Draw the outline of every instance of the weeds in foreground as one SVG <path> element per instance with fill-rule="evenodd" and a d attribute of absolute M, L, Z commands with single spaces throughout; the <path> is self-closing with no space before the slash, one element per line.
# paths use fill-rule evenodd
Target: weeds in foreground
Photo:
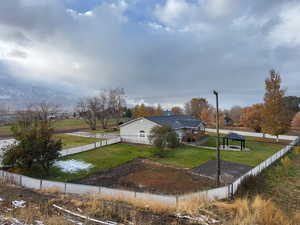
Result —
<path fill-rule="evenodd" d="M 73 224 L 65 219 L 65 217 L 57 215 L 49 214 L 49 209 L 45 211 L 45 205 L 43 205 L 43 207 L 39 206 L 35 206 L 31 205 L 33 206 L 28 206 L 24 208 L 22 208 L 16 209 L 7 214 L 6 216 L 12 218 L 16 218 L 20 221 L 21 221 L 25 224 L 38 224 L 38 221 L 42 221 L 43 224 L 52 225 L 69 225 Z"/>
<path fill-rule="evenodd" d="M 217 202 L 213 203 L 218 209 L 221 213 L 229 215 L 232 219 L 228 225 L 254 225 L 252 224 L 259 225 L 296 225 L 300 224 L 300 214 L 296 214 L 293 218 L 287 216 L 277 207 L 274 204 L 271 200 L 263 200 L 260 196 L 256 196 L 253 200 L 247 199 L 238 199 L 231 203 L 227 203 Z"/>

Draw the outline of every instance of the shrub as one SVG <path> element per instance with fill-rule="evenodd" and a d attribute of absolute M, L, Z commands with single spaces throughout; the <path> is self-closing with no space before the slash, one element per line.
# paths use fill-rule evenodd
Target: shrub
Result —
<path fill-rule="evenodd" d="M 14 137 L 17 141 L 17 143 L 9 147 L 4 151 L 3 162 L 5 165 L 30 171 L 34 166 L 40 167 L 44 172 L 48 173 L 49 169 L 54 162 L 59 156 L 59 152 L 62 147 L 62 143 L 60 139 L 53 138 L 54 130 L 49 123 L 44 121 L 35 120 L 28 123 L 23 122 L 25 121 L 20 121 L 14 125 L 12 129 Z"/>
<path fill-rule="evenodd" d="M 156 147 L 161 148 L 163 149 L 167 147 L 171 148 L 175 148 L 179 146 L 179 141 L 176 133 L 170 126 L 166 125 L 162 126 L 156 126 L 151 129 L 149 137 L 150 140 Z"/>

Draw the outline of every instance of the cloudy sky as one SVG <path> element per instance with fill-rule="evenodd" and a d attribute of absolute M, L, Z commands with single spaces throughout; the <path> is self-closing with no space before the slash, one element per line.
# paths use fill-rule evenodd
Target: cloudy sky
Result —
<path fill-rule="evenodd" d="M 289 95 L 300 95 L 300 1 L 284 0 L 143 0 L 1 0 L 0 11 L 0 71 L 16 79 L 41 82 L 54 86 L 59 84 L 59 88 L 72 91 L 76 96 L 95 93 L 106 88 L 124 87 L 130 102 L 160 103 L 167 106 L 182 104 L 192 97 L 206 97 L 213 103 L 212 89 L 220 90 L 222 107 L 229 107 L 236 104 L 247 105 L 261 101 L 264 91 L 264 80 L 271 68 L 278 70 L 282 76 L 284 87 Z"/>

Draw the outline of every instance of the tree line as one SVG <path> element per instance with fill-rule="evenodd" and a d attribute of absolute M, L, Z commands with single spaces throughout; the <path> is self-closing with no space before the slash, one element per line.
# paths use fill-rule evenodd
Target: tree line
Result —
<path fill-rule="evenodd" d="M 265 94 L 263 102 L 244 107 L 238 106 L 234 106 L 230 109 L 220 110 L 220 127 L 230 126 L 243 127 L 247 127 L 257 132 L 262 132 L 277 135 L 284 133 L 291 127 L 300 127 L 300 97 L 294 96 L 285 96 L 285 91 L 281 86 L 281 77 L 279 73 L 272 69 L 265 81 Z M 104 130 L 108 125 L 108 121 L 114 121 L 115 125 L 118 125 L 124 117 L 131 119 L 150 116 L 159 116 L 164 115 L 164 111 L 161 105 L 153 106 L 142 104 L 138 104 L 131 108 L 126 107 L 125 93 L 123 88 L 119 88 L 102 91 L 98 96 L 82 99 L 77 105 L 76 110 L 80 116 L 84 119 L 91 129 L 95 130 L 98 122 Z M 216 110 L 214 106 L 208 102 L 205 98 L 197 97 L 186 102 L 183 107 L 177 106 L 172 107 L 170 111 L 173 115 L 189 115 L 198 118 L 207 124 L 207 126 L 215 127 Z"/>

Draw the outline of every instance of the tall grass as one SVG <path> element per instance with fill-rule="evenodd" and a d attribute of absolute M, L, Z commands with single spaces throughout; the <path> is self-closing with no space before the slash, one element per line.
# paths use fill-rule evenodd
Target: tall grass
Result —
<path fill-rule="evenodd" d="M 271 200 L 264 200 L 261 196 L 256 196 L 253 200 L 247 199 L 238 199 L 231 203 L 214 202 L 214 204 L 219 210 L 222 213 L 229 215 L 232 219 L 230 222 L 225 224 L 232 225 L 296 225 L 300 224 L 300 214 L 297 214 L 293 217 L 289 217 L 283 213 L 283 211 L 278 208 Z"/>

